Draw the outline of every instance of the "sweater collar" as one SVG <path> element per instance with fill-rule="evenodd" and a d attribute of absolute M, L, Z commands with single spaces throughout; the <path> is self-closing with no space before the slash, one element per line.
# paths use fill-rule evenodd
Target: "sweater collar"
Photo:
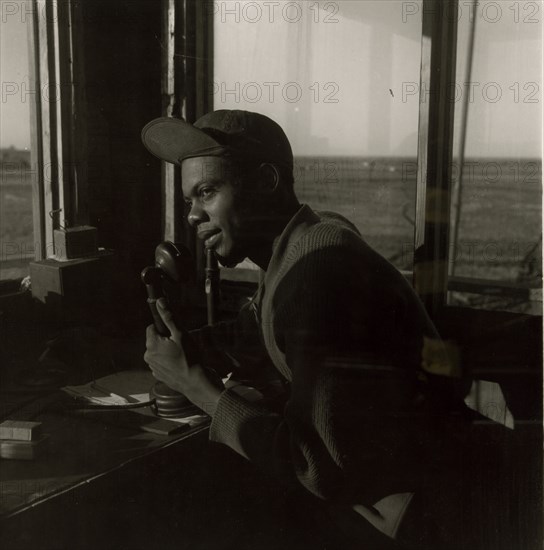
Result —
<path fill-rule="evenodd" d="M 282 262 L 282 260 L 288 247 L 293 244 L 313 225 L 320 221 L 319 216 L 307 205 L 303 204 L 288 223 L 280 235 L 275 240 L 273 244 L 273 250 L 270 262 L 266 271 L 265 279 L 269 280 L 275 277 Z"/>

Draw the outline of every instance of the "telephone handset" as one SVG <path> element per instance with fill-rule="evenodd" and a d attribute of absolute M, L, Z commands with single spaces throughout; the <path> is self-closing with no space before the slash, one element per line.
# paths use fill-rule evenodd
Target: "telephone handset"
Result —
<path fill-rule="evenodd" d="M 169 336 L 170 332 L 162 320 L 157 310 L 157 299 L 162 298 L 168 299 L 165 287 L 173 284 L 186 283 L 192 280 L 194 276 L 194 265 L 192 257 L 187 248 L 183 245 L 165 241 L 157 246 L 155 252 L 155 265 L 144 268 L 141 274 L 141 278 L 146 287 L 148 297 L 147 301 L 151 312 L 156 330 L 161 336 Z M 150 397 L 155 401 L 156 414 L 162 417 L 173 418 L 183 416 L 192 405 L 184 395 L 172 389 L 162 382 L 157 382 L 150 391 Z M 182 343 L 189 364 L 194 364 L 200 361 L 196 344 L 187 332 L 180 328 L 182 332 Z"/>
<path fill-rule="evenodd" d="M 155 253 L 155 266 L 144 268 L 141 274 L 142 281 L 146 286 L 148 297 L 147 301 L 150 309 L 157 332 L 163 336 L 169 336 L 170 332 L 163 322 L 157 310 L 156 302 L 161 298 L 166 298 L 165 291 L 165 283 L 185 283 L 190 281 L 193 277 L 194 266 L 191 254 L 184 245 L 176 244 L 169 241 L 161 242 L 156 248 Z"/>

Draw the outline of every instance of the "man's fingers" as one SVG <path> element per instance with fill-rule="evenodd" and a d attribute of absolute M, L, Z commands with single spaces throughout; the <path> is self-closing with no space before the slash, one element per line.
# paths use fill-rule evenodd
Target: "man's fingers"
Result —
<path fill-rule="evenodd" d="M 160 298 L 156 303 L 159 314 L 164 323 L 169 330 L 174 340 L 179 340 L 179 336 L 180 332 L 176 326 L 174 321 L 174 317 L 172 312 L 167 306 L 165 298 Z"/>
<path fill-rule="evenodd" d="M 152 356 L 148 356 L 147 352 L 144 356 L 144 359 L 148 365 L 152 373 L 155 378 L 159 378 L 162 376 L 160 376 L 163 371 L 163 370 L 160 365 L 157 364 Z"/>
<path fill-rule="evenodd" d="M 157 333 L 155 326 L 152 324 L 150 325 L 148 325 L 146 329 L 146 339 L 149 341 L 151 339 L 156 337 Z"/>
<path fill-rule="evenodd" d="M 166 369 L 162 368 L 162 366 L 152 361 L 148 365 L 151 371 L 154 378 L 170 386 L 175 385 L 175 379 L 170 372 Z"/>

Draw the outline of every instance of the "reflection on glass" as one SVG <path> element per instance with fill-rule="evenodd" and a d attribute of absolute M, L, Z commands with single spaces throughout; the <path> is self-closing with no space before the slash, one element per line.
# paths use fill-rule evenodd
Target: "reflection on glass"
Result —
<path fill-rule="evenodd" d="M 291 141 L 295 156 L 296 191 L 301 201 L 318 210 L 331 210 L 343 214 L 356 224 L 367 241 L 400 268 L 411 269 L 415 196 L 421 28 L 421 2 L 363 1 L 266 3 L 246 2 L 220 2 L 215 6 L 214 109 L 242 109 L 260 112 L 276 120 L 285 130 Z"/>
<path fill-rule="evenodd" d="M 447 92 L 450 100 L 456 103 L 450 266 L 452 280 L 463 278 L 481 280 L 479 285 L 470 284 L 464 289 L 456 285 L 457 292 L 451 293 L 450 303 L 480 307 L 541 313 L 542 297 L 538 290 L 542 286 L 541 235 L 541 193 L 542 171 L 541 155 L 542 87 L 541 17 L 527 11 L 530 3 L 518 3 L 518 14 L 514 7 L 495 3 L 493 10 L 483 4 L 471 5 L 465 1 L 459 13 L 458 66 L 456 81 Z M 515 287 L 533 287 L 534 291 L 521 292 Z M 490 284 L 486 280 L 505 284 Z"/>

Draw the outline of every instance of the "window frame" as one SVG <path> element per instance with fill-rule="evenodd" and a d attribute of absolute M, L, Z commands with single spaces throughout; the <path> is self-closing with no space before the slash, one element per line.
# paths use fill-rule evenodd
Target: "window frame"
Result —
<path fill-rule="evenodd" d="M 206 7 L 194 0 L 162 0 L 163 21 L 162 26 L 162 37 L 164 46 L 162 60 L 162 77 L 161 89 L 163 100 L 162 116 L 182 118 L 191 124 L 213 108 L 213 90 L 211 84 L 213 80 L 213 14 Z M 189 248 L 196 260 L 198 281 L 204 281 L 204 250 L 195 239 L 184 214 L 184 204 L 181 188 L 181 168 L 162 160 L 161 165 L 162 209 L 162 231 L 163 239 L 182 243 Z"/>
<path fill-rule="evenodd" d="M 455 290 L 488 295 L 509 295 L 513 294 L 542 301 L 542 289 L 531 289 L 526 285 L 490 280 L 457 277 L 449 275 L 450 233 L 452 227 L 451 204 L 454 189 L 452 180 L 453 136 L 455 103 L 450 101 L 446 94 L 431 93 L 425 102 L 420 101 L 418 140 L 416 195 L 416 211 L 413 243 L 414 247 L 413 271 L 403 273 L 410 279 L 432 318 L 439 318 L 446 309 L 460 307 L 448 304 L 448 293 Z M 450 82 L 455 81 L 456 69 L 458 19 L 444 14 L 455 13 L 459 0 L 447 0 L 448 7 L 443 0 L 422 0 L 422 28 L 420 90 L 445 90 Z M 260 271 L 242 268 L 231 269 L 222 268 L 222 278 L 235 281 L 240 279 L 258 283 L 261 277 Z M 213 44 L 207 51 L 206 57 L 199 60 L 207 77 L 206 84 L 213 82 Z M 213 16 L 209 18 L 209 10 L 202 9 L 208 16 L 205 27 L 196 27 L 196 33 L 213 40 Z M 214 103 L 208 92 L 207 100 L 209 107 Z M 183 223 L 179 221 L 174 225 L 179 228 Z M 196 86 L 200 85 L 197 78 Z"/>
<path fill-rule="evenodd" d="M 38 92 L 31 108 L 31 161 L 37 168 L 37 175 L 33 183 L 34 227 L 37 233 L 35 257 L 36 261 L 46 259 L 54 254 L 53 241 L 53 231 L 66 225 L 84 225 L 88 223 L 86 173 L 84 161 L 86 157 L 86 144 L 82 142 L 85 120 L 82 95 L 84 87 L 80 85 L 84 76 L 84 69 L 75 38 L 82 25 L 74 0 L 66 0 L 62 2 L 51 2 L 47 0 L 32 0 L 32 20 L 30 36 L 31 87 Z M 51 89 L 55 95 L 51 99 Z"/>
<path fill-rule="evenodd" d="M 448 315 L 448 310 L 479 309 L 448 305 L 448 292 L 458 291 L 484 295 L 522 296 L 533 302 L 542 302 L 542 288 L 535 289 L 526 284 L 456 276 L 450 274 L 450 234 L 453 224 L 451 207 L 454 191 L 452 176 L 453 156 L 454 102 L 444 93 L 430 93 L 424 102 L 420 101 L 420 112 L 418 136 L 418 166 L 416 196 L 416 219 L 414 239 L 414 256 L 413 285 L 434 320 Z M 457 36 L 458 18 L 450 15 L 457 12 L 458 0 L 423 0 L 422 56 L 420 89 L 435 91 L 446 90 L 450 82 L 455 82 L 457 59 Z M 484 308 L 482 310 L 492 313 L 499 310 Z M 542 314 L 529 313 L 530 316 L 542 317 Z M 515 317 L 522 314 L 510 313 Z"/>
<path fill-rule="evenodd" d="M 68 221 L 72 225 L 84 225 L 88 223 L 86 167 L 84 161 L 86 157 L 85 126 L 83 86 L 79 85 L 84 77 L 84 71 L 78 43 L 74 38 L 81 29 L 82 23 L 76 4 L 73 0 L 54 2 L 50 0 L 31 0 L 31 9 L 25 12 L 28 17 L 29 89 L 33 91 L 34 100 L 30 104 L 31 166 L 35 168 L 32 181 L 32 202 L 34 237 L 34 261 L 45 260 L 54 255 L 53 230 L 63 227 Z M 0 294 L 12 294 L 20 279 L 0 281 Z"/>
<path fill-rule="evenodd" d="M 47 94 L 39 93 L 31 104 L 32 165 L 38 168 L 33 183 L 33 219 L 36 245 L 35 260 L 41 260 L 53 255 L 53 232 L 65 217 L 75 224 L 88 224 L 87 178 L 84 163 L 77 160 L 86 158 L 84 98 L 84 64 L 75 36 L 83 29 L 76 1 L 33 0 L 29 37 L 29 50 L 31 89 L 42 91 L 46 87 L 60 91 L 58 101 L 49 101 Z M 438 317 L 444 309 L 459 307 L 447 305 L 448 291 L 458 290 L 507 295 L 511 292 L 542 300 L 542 290 L 518 284 L 448 276 L 450 244 L 452 185 L 453 125 L 454 103 L 447 100 L 446 94 L 429 94 L 428 100 L 420 103 L 418 142 L 418 163 L 412 282 L 432 317 Z M 194 0 L 161 0 L 163 17 L 163 49 L 161 90 L 163 99 L 162 115 L 180 117 L 192 123 L 213 107 L 213 65 L 214 17 L 210 8 Z M 443 11 L 442 0 L 423 0 L 422 54 L 420 89 L 445 89 L 445 83 L 455 80 L 457 34 L 457 18 L 436 16 Z M 195 241 L 185 219 L 181 192 L 179 167 L 163 162 L 161 170 L 162 194 L 162 235 L 164 239 L 186 244 L 192 251 L 197 261 L 199 279 L 204 279 L 204 261 L 202 248 Z M 222 269 L 222 279 L 258 282 L 262 276 L 260 270 L 243 269 Z M 0 281 L 0 293 L 13 290 L 15 281 Z M 49 215 L 62 208 L 61 216 Z"/>
<path fill-rule="evenodd" d="M 453 130 L 454 104 L 442 93 L 429 93 L 428 101 L 420 101 L 418 140 L 418 164 L 416 190 L 416 209 L 414 241 L 413 285 L 431 316 L 435 317 L 446 304 L 448 279 L 450 217 L 450 204 L 452 184 Z M 457 17 L 442 17 L 443 0 L 423 0 L 423 12 L 420 90 L 446 90 L 449 83 L 455 81 L 457 43 Z"/>

